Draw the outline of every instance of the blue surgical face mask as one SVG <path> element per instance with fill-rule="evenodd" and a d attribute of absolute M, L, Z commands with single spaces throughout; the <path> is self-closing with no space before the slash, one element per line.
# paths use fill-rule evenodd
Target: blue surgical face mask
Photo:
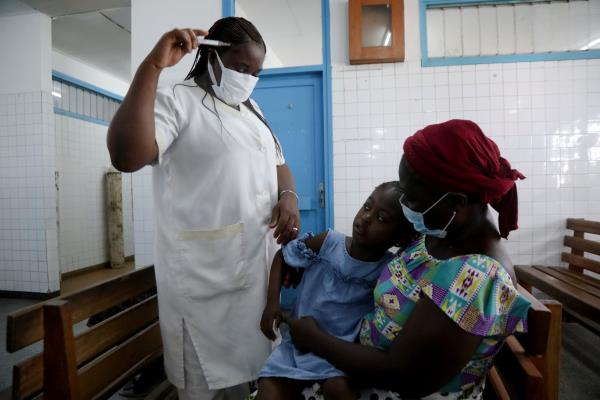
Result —
<path fill-rule="evenodd" d="M 432 230 L 426 227 L 424 220 L 424 215 L 438 204 L 442 200 L 449 194 L 446 193 L 426 210 L 423 212 L 417 212 L 404 205 L 402 202 L 404 195 L 403 193 L 399 200 L 403 210 L 403 212 L 408 221 L 412 223 L 415 230 L 423 234 L 440 238 L 445 238 L 447 234 L 446 230 L 451 223 L 455 217 L 457 211 L 454 211 L 452 216 L 446 225 L 443 229 L 436 229 Z"/>

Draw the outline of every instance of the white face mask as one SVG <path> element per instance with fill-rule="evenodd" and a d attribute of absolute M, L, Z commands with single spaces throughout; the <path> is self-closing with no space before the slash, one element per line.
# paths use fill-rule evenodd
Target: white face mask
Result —
<path fill-rule="evenodd" d="M 238 106 L 249 98 L 258 81 L 258 77 L 247 74 L 241 73 L 231 69 L 225 68 L 217 52 L 215 52 L 219 64 L 221 69 L 221 79 L 220 84 L 218 84 L 211 64 L 209 61 L 207 66 L 209 75 L 212 82 L 212 88 L 216 96 L 224 102 L 234 107 Z"/>

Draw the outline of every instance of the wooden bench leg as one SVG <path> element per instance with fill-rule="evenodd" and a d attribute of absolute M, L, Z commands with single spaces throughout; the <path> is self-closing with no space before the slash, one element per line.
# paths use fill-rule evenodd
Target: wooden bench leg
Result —
<path fill-rule="evenodd" d="M 535 359 L 536 365 L 543 375 L 542 390 L 542 394 L 541 399 L 546 400 L 558 400 L 559 396 L 559 372 L 560 362 L 562 311 L 562 304 L 554 300 L 542 300 L 541 302 L 551 311 L 551 315 L 547 350 L 544 356 Z"/>
<path fill-rule="evenodd" d="M 73 332 L 72 318 L 66 307 L 67 302 L 63 300 L 52 300 L 44 305 L 43 310 L 44 336 L 44 400 L 79 400 L 80 396 Z"/>

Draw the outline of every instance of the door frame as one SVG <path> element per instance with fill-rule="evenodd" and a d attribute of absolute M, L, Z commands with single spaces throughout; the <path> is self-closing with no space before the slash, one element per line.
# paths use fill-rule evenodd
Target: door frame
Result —
<path fill-rule="evenodd" d="M 262 71 L 261 75 L 293 76 L 294 74 L 312 72 L 317 72 L 321 74 L 322 80 L 323 128 L 323 164 L 325 191 L 325 228 L 334 228 L 333 185 L 333 141 L 332 136 L 333 132 L 332 121 L 332 89 L 331 66 L 330 37 L 330 9 L 329 0 L 321 0 L 322 30 L 322 64 L 294 67 L 270 68 Z M 235 16 L 235 0 L 222 0 L 222 17 Z"/>

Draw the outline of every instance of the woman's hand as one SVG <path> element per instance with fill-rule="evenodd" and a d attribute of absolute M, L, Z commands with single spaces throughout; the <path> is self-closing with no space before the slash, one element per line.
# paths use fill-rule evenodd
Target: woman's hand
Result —
<path fill-rule="evenodd" d="M 279 304 L 275 304 L 267 302 L 267 303 L 264 309 L 260 323 L 261 330 L 265 336 L 269 339 L 273 341 L 276 339 L 276 335 L 273 330 L 274 324 L 278 328 L 282 317 L 282 315 Z"/>
<path fill-rule="evenodd" d="M 285 244 L 297 237 L 300 227 L 300 218 L 298 206 L 298 198 L 289 192 L 285 192 L 281 196 L 277 205 L 273 208 L 271 220 L 269 227 L 271 228 L 275 228 L 274 236 L 277 240 L 277 244 Z"/>
<path fill-rule="evenodd" d="M 191 52 L 198 47 L 198 43 L 197 36 L 206 36 L 208 32 L 197 29 L 175 29 L 163 35 L 146 58 L 145 62 L 150 64 L 159 69 L 161 69 L 175 65 L 187 54 Z"/>
<path fill-rule="evenodd" d="M 305 353 L 311 351 L 311 344 L 318 340 L 319 335 L 323 334 L 323 332 L 318 325 L 315 319 L 309 316 L 304 316 L 298 319 L 290 318 L 284 315 L 281 320 L 285 323 L 288 324 L 290 335 L 295 346 L 298 350 Z"/>

